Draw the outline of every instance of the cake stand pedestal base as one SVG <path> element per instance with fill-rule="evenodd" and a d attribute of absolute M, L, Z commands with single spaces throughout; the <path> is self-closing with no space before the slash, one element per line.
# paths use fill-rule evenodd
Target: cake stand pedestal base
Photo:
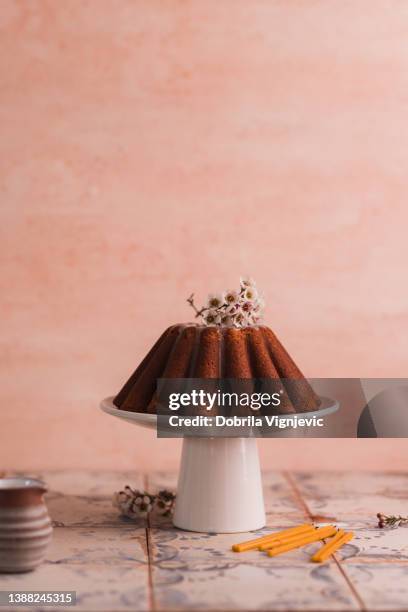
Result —
<path fill-rule="evenodd" d="M 256 438 L 226 438 L 184 437 L 174 518 L 174 525 L 185 530 L 209 533 L 230 533 L 250 531 L 262 528 L 265 524 L 265 516 L 261 478 Z M 138 426 L 157 430 L 157 416 L 153 414 L 131 412 L 118 409 L 113 402 L 114 397 L 109 397 L 101 401 L 100 407 L 106 413 Z M 301 413 L 303 417 L 330 415 L 339 409 L 338 401 L 321 396 L 321 406 L 317 412 Z M 287 436 L 286 429 L 277 431 L 277 437 Z M 299 437 L 299 428 L 295 432 Z"/>
<path fill-rule="evenodd" d="M 184 437 L 178 484 L 176 503 L 173 522 L 175 526 L 185 530 L 210 533 L 229 533 L 250 531 L 262 528 L 265 524 L 265 514 L 261 478 L 256 438 L 202 438 Z"/>

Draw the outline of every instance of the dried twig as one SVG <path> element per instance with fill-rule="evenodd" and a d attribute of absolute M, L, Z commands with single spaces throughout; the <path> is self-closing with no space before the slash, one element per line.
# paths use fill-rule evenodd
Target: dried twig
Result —
<path fill-rule="evenodd" d="M 387 527 L 393 527 L 393 528 L 408 524 L 408 517 L 397 516 L 391 515 L 386 515 L 382 513 L 377 513 L 378 523 L 378 527 L 382 528 Z"/>
<path fill-rule="evenodd" d="M 196 306 L 194 302 L 194 294 L 193 292 L 187 300 L 186 300 L 194 310 L 195 312 L 195 316 L 196 318 L 202 315 L 208 309 L 204 307 L 199 310 Z"/>

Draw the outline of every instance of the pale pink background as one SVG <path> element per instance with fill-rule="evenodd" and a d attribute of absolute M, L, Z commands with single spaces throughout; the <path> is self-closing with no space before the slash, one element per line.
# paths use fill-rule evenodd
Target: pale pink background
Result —
<path fill-rule="evenodd" d="M 406 282 L 408 202 L 408 3 L 403 0 L 204 0 L 104 0 L 24 1 L 0 0 L 1 317 L 1 466 L 9 468 L 34 469 L 44 467 L 175 468 L 181 447 L 178 441 L 156 441 L 154 433 L 138 430 L 98 412 L 99 398 L 115 393 L 166 325 L 191 318 L 185 299 L 193 290 L 201 300 L 208 291 L 234 286 L 241 272 L 255 276 L 268 299 L 267 319 L 309 376 L 407 376 L 408 286 Z M 263 467 L 407 468 L 407 441 L 282 441 L 261 442 Z"/>

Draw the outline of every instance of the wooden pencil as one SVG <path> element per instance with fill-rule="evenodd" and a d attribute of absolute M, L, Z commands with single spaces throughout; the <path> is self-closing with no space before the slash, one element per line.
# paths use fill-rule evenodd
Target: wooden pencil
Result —
<path fill-rule="evenodd" d="M 299 539 L 295 539 L 289 542 L 277 547 L 271 549 L 267 551 L 268 556 L 274 557 L 285 552 L 301 547 L 305 545 L 331 536 L 335 534 L 337 530 L 335 526 L 322 527 L 324 528 L 317 529 L 312 533 L 307 533 L 299 536 Z"/>
<path fill-rule="evenodd" d="M 312 561 L 319 563 L 326 561 L 331 555 L 348 542 L 353 538 L 354 534 L 351 532 L 344 533 L 339 537 L 336 536 L 333 538 L 317 551 L 311 558 Z"/>
<path fill-rule="evenodd" d="M 299 538 L 315 532 L 317 530 L 312 527 L 308 530 L 300 533 L 299 532 L 289 535 L 278 538 L 276 538 L 269 540 L 258 546 L 258 550 L 262 551 L 266 551 L 270 549 L 284 544 L 289 543 Z"/>
<path fill-rule="evenodd" d="M 312 524 L 301 524 L 301 525 L 278 532 L 276 532 L 251 540 L 236 544 L 231 547 L 234 552 L 242 552 L 256 549 L 264 543 L 274 540 L 281 539 L 294 534 L 300 534 L 304 533 L 309 532 L 314 529 Z"/>

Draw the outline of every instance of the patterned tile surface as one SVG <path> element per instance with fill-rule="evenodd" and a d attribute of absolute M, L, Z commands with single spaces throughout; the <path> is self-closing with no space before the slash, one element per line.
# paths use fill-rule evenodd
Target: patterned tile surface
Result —
<path fill-rule="evenodd" d="M 157 518 L 136 522 L 119 518 L 111 503 L 112 492 L 128 484 L 151 490 L 176 487 L 176 475 L 162 473 L 145 476 L 118 472 L 50 472 L 41 475 L 51 488 L 47 498 L 48 507 L 56 526 L 45 564 L 29 574 L 0 576 L 0 590 L 77 590 L 78 610 L 242 610 L 408 610 L 408 529 L 381 530 L 376 527 L 375 512 L 408 513 L 408 477 L 404 475 L 334 473 L 292 474 L 264 473 L 264 485 L 268 524 L 259 534 L 293 525 L 311 519 L 321 523 L 333 521 L 344 523 L 355 532 L 355 539 L 325 565 L 313 565 L 308 561 L 318 545 L 313 544 L 273 559 L 258 552 L 236 554 L 231 551 L 231 543 L 250 538 L 254 534 L 221 534 L 211 535 L 186 532 L 173 528 L 170 519 Z"/>
<path fill-rule="evenodd" d="M 82 564 L 66 562 L 61 564 L 48 561 L 33 572 L 17 575 L 2 575 L 0 579 L 1 590 L 46 591 L 64 590 L 77 592 L 77 606 L 70 608 L 55 608 L 57 610 L 75 610 L 75 612 L 85 612 L 89 610 L 102 611 L 113 611 L 126 609 L 139 610 L 149 610 L 147 580 L 147 572 L 141 572 L 140 568 L 129 563 L 122 563 L 100 564 L 86 561 Z M 22 611 L 32 610 L 37 608 L 20 607 Z M 54 608 L 48 606 L 42 610 L 50 611 Z"/>

